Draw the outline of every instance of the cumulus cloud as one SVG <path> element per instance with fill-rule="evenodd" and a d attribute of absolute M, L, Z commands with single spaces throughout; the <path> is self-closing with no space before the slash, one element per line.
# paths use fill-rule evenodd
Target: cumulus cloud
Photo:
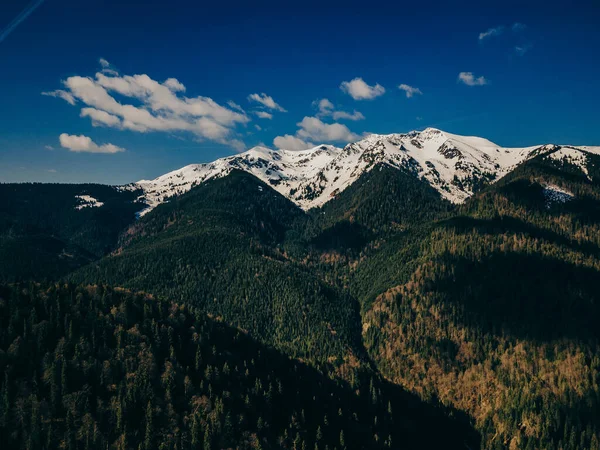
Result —
<path fill-rule="evenodd" d="M 378 84 L 371 86 L 364 82 L 362 78 L 358 77 L 348 82 L 348 81 L 341 82 L 340 88 L 342 91 L 348 94 L 355 100 L 368 100 L 373 99 L 382 95 L 385 93 L 385 88 Z"/>
<path fill-rule="evenodd" d="M 410 86 L 406 84 L 401 84 L 397 87 L 406 93 L 406 97 L 409 98 L 413 97 L 415 95 L 422 95 L 422 91 L 418 88 Z"/>
<path fill-rule="evenodd" d="M 490 28 L 486 31 L 479 34 L 479 41 L 483 41 L 489 38 L 499 36 L 504 32 L 504 26 L 499 26 L 494 28 Z"/>
<path fill-rule="evenodd" d="M 257 117 L 265 119 L 272 119 L 273 117 L 273 115 L 265 111 L 253 111 L 253 112 Z"/>
<path fill-rule="evenodd" d="M 346 143 L 351 141 L 358 140 L 360 136 L 352 132 L 345 125 L 337 123 L 328 124 L 323 122 L 317 117 L 311 117 L 305 116 L 302 121 L 297 123 L 298 129 L 295 135 L 286 135 L 276 137 L 273 142 L 274 146 L 280 149 L 293 150 L 302 150 L 314 147 L 313 142 L 335 142 Z M 323 105 L 327 105 L 326 101 Z"/>
<path fill-rule="evenodd" d="M 489 84 L 489 81 L 483 76 L 475 77 L 472 72 L 461 72 L 458 76 L 458 81 L 463 83 L 468 86 L 481 86 Z"/>
<path fill-rule="evenodd" d="M 365 117 L 361 112 L 354 110 L 354 112 L 353 113 L 349 113 L 344 111 L 334 111 L 331 117 L 335 120 L 342 120 L 340 119 L 355 121 L 361 120 L 365 119 Z"/>
<path fill-rule="evenodd" d="M 275 102 L 273 98 L 264 93 L 261 94 L 255 93 L 248 96 L 248 101 L 253 101 L 258 103 L 269 109 L 282 112 L 287 112 L 285 109 Z"/>
<path fill-rule="evenodd" d="M 71 105 L 75 105 L 76 101 L 74 96 L 70 93 L 64 90 L 54 90 L 56 91 L 42 92 L 42 95 L 47 96 L 58 98 L 60 98 L 66 101 Z"/>
<path fill-rule="evenodd" d="M 81 153 L 97 153 L 112 154 L 126 151 L 123 148 L 110 144 L 97 145 L 91 138 L 83 135 L 71 135 L 64 133 L 59 136 L 59 140 L 62 147 L 68 149 L 69 151 Z"/>
<path fill-rule="evenodd" d="M 332 114 L 335 108 L 333 103 L 329 100 L 326 98 L 324 98 L 320 100 L 316 100 L 313 102 L 313 106 L 317 108 L 319 112 L 318 112 L 317 116 L 328 116 Z"/>
<path fill-rule="evenodd" d="M 121 126 L 121 119 L 114 115 L 108 113 L 104 111 L 93 108 L 82 108 L 80 116 L 83 117 L 90 117 L 92 121 L 92 126 L 100 126 L 117 127 Z"/>
<path fill-rule="evenodd" d="M 326 124 L 316 117 L 304 117 L 302 121 L 296 124 L 300 128 L 296 133 L 301 139 L 325 142 L 347 142 L 359 139 L 358 135 L 350 131 L 345 125 L 337 123 L 330 124 Z"/>
<path fill-rule="evenodd" d="M 101 71 L 106 74 L 111 75 L 118 76 L 118 71 L 114 69 L 112 65 L 105 59 L 103 58 L 99 58 L 99 63 L 101 67 Z"/>
<path fill-rule="evenodd" d="M 285 135 L 276 137 L 273 141 L 273 145 L 279 149 L 291 150 L 296 151 L 305 150 L 314 147 L 312 143 L 304 141 L 304 140 L 294 136 L 287 134 Z"/>
<path fill-rule="evenodd" d="M 101 60 L 102 71 L 96 73 L 94 77 L 72 76 L 63 81 L 64 89 L 43 94 L 61 98 L 73 105 L 78 100 L 85 105 L 81 112 L 81 117 L 90 117 L 94 126 L 104 126 L 139 132 L 191 132 L 200 140 L 206 139 L 234 147 L 237 151 L 245 146 L 237 137 L 236 125 L 249 123 L 250 119 L 244 112 L 223 106 L 206 96 L 189 97 L 182 95 L 187 89 L 177 78 L 169 78 L 161 83 L 144 74 L 140 75 L 121 75 L 111 69 L 106 71 L 111 67 L 107 60 Z M 126 99 L 122 102 L 116 100 L 115 93 Z"/>
<path fill-rule="evenodd" d="M 354 110 L 353 114 L 344 111 L 336 110 L 334 105 L 331 101 L 326 98 L 322 98 L 324 99 L 314 101 L 312 105 L 318 109 L 317 117 L 331 117 L 335 120 L 340 120 L 342 119 L 356 121 L 365 119 L 364 115 L 358 111 Z"/>
<path fill-rule="evenodd" d="M 245 110 L 238 104 L 231 100 L 230 99 L 227 103 L 230 108 L 234 109 L 243 113 L 245 113 Z"/>
<path fill-rule="evenodd" d="M 185 92 L 186 90 L 185 86 L 175 78 L 168 78 L 163 84 L 173 92 Z"/>

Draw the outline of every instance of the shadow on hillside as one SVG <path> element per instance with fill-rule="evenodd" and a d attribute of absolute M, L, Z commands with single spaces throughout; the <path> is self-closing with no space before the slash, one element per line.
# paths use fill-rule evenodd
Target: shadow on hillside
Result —
<path fill-rule="evenodd" d="M 549 214 L 561 213 L 570 215 L 583 224 L 594 224 L 600 222 L 600 201 L 583 194 L 581 190 L 583 186 L 588 184 L 587 180 L 580 175 L 576 175 L 553 169 L 537 182 L 532 182 L 528 179 L 519 179 L 495 188 L 498 193 L 505 196 L 513 203 L 538 213 Z M 561 180 L 559 184 L 575 194 L 574 198 L 564 203 L 554 202 L 548 207 L 542 184 L 546 182 L 552 184 L 555 179 Z"/>
<path fill-rule="evenodd" d="M 128 381 L 132 372 L 88 370 L 79 363 L 82 356 L 74 352 L 66 353 L 66 360 L 72 360 L 67 381 L 62 381 L 63 398 L 86 398 L 86 404 L 76 409 L 76 420 L 85 415 L 97 422 L 102 439 L 112 443 L 122 432 L 128 433 L 128 441 L 134 449 L 144 435 L 136 431 L 145 427 L 144 412 L 150 399 L 155 406 L 154 422 L 156 439 L 172 440 L 173 423 L 181 423 L 184 432 L 193 426 L 184 420 L 196 407 L 202 415 L 209 399 L 224 409 L 218 416 L 241 418 L 226 428 L 215 428 L 215 448 L 233 448 L 246 432 L 256 432 L 268 445 L 264 448 L 292 448 L 291 439 L 281 442 L 280 437 L 289 430 L 297 431 L 311 444 L 317 428 L 322 432 L 322 440 L 332 448 L 340 441 L 340 429 L 345 431 L 347 449 L 385 448 L 384 439 L 393 436 L 389 448 L 418 449 L 450 449 L 479 448 L 479 435 L 464 421 L 447 416 L 447 412 L 422 402 L 415 396 L 364 371 L 356 374 L 354 388 L 342 381 L 328 377 L 318 370 L 260 343 L 238 329 L 177 304 L 150 298 L 146 294 L 101 286 L 64 285 L 0 286 L 0 317 L 16 319 L 22 311 L 35 311 L 32 330 L 44 329 L 45 340 L 6 325 L 0 329 L 1 350 L 5 353 L 10 346 L 9 358 L 0 358 L 0 371 L 10 370 L 10 381 L 21 388 L 14 390 L 14 401 L 36 395 L 41 402 L 52 402 L 51 390 L 35 379 L 36 369 L 47 362 L 45 356 L 78 344 L 85 349 L 85 360 L 97 366 L 121 367 L 122 349 L 126 347 L 128 355 L 141 355 L 159 369 L 144 369 L 141 363 L 127 355 L 127 362 L 147 377 L 142 388 Z M 43 409 L 40 433 L 46 435 L 50 426 L 57 437 L 68 431 L 65 409 Z M 119 431 L 111 422 L 100 419 L 107 409 L 127 404 L 125 425 Z M 29 431 L 28 423 L 14 421 L 18 431 L 16 441 Z M 104 386 L 103 375 L 108 372 L 115 389 Z M 128 402 L 119 394 L 129 388 L 135 393 Z M 163 388 L 166 373 L 176 374 L 169 379 L 170 387 Z M 90 405 L 109 405 L 98 409 L 88 407 L 88 400 Z M 55 310 L 47 311 L 47 304 L 57 305 Z M 10 342 L 21 342 L 20 346 L 11 346 Z M 136 332 L 121 333 L 124 328 Z M 6 431 L 1 423 L 0 433 Z M 70 326 L 63 326 L 71 318 Z M 96 340 L 96 333 L 104 337 Z M 13 449 L 13 441 L 6 445 Z M 26 346 L 33 351 L 23 351 Z"/>
<path fill-rule="evenodd" d="M 354 251 L 362 249 L 374 236 L 372 232 L 366 227 L 358 223 L 345 220 L 337 223 L 330 227 L 322 231 L 309 242 L 316 248 L 322 251 L 332 250 L 345 251 L 350 250 Z"/>
<path fill-rule="evenodd" d="M 588 242 L 584 242 L 580 243 L 550 230 L 539 228 L 519 219 L 508 216 L 499 217 L 495 219 L 481 219 L 465 216 L 458 216 L 438 223 L 439 227 L 452 228 L 460 232 L 468 232 L 472 230 L 482 234 L 490 235 L 522 233 L 536 239 L 541 239 L 557 245 L 565 246 L 575 251 L 581 252 L 587 255 L 594 256 L 600 255 L 600 248 L 595 244 Z"/>
<path fill-rule="evenodd" d="M 442 277 L 429 286 L 428 290 L 441 293 L 444 297 L 463 306 L 465 310 L 464 321 L 474 323 L 483 330 L 496 333 L 503 332 L 544 341 L 565 337 L 583 339 L 600 337 L 600 330 L 597 326 L 600 316 L 600 275 L 598 271 L 553 258 L 534 254 L 496 252 L 479 261 L 447 255 L 443 259 L 446 270 Z"/>

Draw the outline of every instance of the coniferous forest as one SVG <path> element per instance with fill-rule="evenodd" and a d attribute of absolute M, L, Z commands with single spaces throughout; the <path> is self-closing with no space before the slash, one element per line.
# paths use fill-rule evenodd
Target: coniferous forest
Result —
<path fill-rule="evenodd" d="M 408 174 L 381 164 L 321 207 L 305 212 L 252 175 L 239 171 L 205 182 L 136 220 L 138 192 L 95 185 L 0 185 L 0 397 L 0 437 L 3 448 L 28 449 L 317 449 L 426 448 L 600 450 L 600 183 L 600 158 L 589 154 L 586 172 L 564 161 L 535 156 L 492 185 L 482 183 L 477 193 L 462 205 L 449 204 L 429 185 Z M 85 190 L 104 203 L 104 207 L 76 209 L 74 197 Z M 548 185 L 573 193 L 569 201 L 549 201 Z"/>

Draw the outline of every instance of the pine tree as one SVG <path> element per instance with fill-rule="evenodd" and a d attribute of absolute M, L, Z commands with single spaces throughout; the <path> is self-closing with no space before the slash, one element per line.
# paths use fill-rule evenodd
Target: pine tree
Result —
<path fill-rule="evenodd" d="M 212 450 L 211 439 L 210 431 L 208 427 L 206 427 L 203 442 L 203 449 L 206 450 Z"/>
<path fill-rule="evenodd" d="M 193 417 L 191 433 L 191 440 L 193 448 L 199 448 L 202 442 L 202 432 L 201 428 L 200 419 L 198 413 L 194 413 Z"/>
<path fill-rule="evenodd" d="M 5 372 L 4 381 L 0 397 L 0 427 L 6 427 L 9 421 L 10 409 L 9 386 L 9 378 L 8 371 Z"/>
<path fill-rule="evenodd" d="M 150 401 L 148 401 L 146 412 L 146 425 L 144 442 L 144 446 L 145 450 L 150 450 L 153 446 L 153 437 L 154 433 L 153 424 L 153 413 L 152 406 Z"/>

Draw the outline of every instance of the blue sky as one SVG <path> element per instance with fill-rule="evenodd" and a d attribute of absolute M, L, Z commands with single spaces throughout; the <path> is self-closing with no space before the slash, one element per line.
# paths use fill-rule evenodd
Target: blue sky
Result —
<path fill-rule="evenodd" d="M 383 2 L 227 2 L 157 1 L 3 0 L 0 6 L 0 181 L 84 182 L 123 183 L 156 176 L 190 163 L 205 162 L 259 144 L 297 148 L 323 142 L 341 145 L 366 133 L 402 132 L 432 126 L 454 133 L 482 136 L 507 147 L 551 142 L 600 145 L 600 2 L 397 2 L 396 6 Z M 17 26 L 13 20 L 37 2 L 38 7 Z"/>

